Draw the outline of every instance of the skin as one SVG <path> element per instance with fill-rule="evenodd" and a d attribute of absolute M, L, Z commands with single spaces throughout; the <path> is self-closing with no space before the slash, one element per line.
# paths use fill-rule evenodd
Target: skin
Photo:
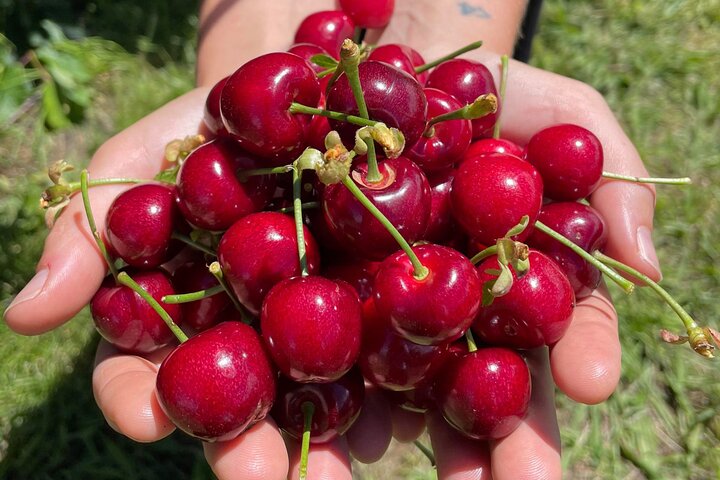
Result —
<path fill-rule="evenodd" d="M 396 414 L 377 392 L 369 391 L 361 418 L 347 435 L 325 446 L 311 449 L 309 467 L 313 478 L 351 479 L 349 455 L 363 462 L 379 461 L 393 434 L 407 442 L 420 433 L 426 423 L 434 447 L 440 479 L 553 479 L 561 477 L 560 442 L 553 401 L 553 382 L 571 399 L 588 404 L 601 403 L 615 390 L 620 374 L 620 348 L 615 310 L 604 286 L 577 304 L 574 320 L 564 338 L 551 348 L 528 353 L 534 387 L 529 416 L 514 433 L 500 441 L 488 444 L 469 441 L 459 436 L 436 415 Z M 210 87 L 249 58 L 268 51 L 287 49 L 298 20 L 313 11 L 333 8 L 332 2 L 324 0 L 261 2 L 232 2 L 228 0 L 206 0 L 202 6 L 198 66 L 198 88 L 173 101 L 107 141 L 95 154 L 89 168 L 93 178 L 128 176 L 151 178 L 162 166 L 165 143 L 201 130 L 204 103 Z M 599 93 L 583 83 L 511 61 L 502 124 L 504 137 L 524 145 L 535 131 L 560 122 L 577 123 L 593 131 L 605 146 L 605 170 L 642 177 L 647 173 L 637 152 Z M 106 267 L 89 232 L 79 197 L 75 197 L 50 232 L 35 276 L 5 312 L 4 319 L 15 332 L 28 335 L 40 334 L 61 325 L 86 305 L 106 274 Z M 487 40 L 483 48 L 466 56 L 483 62 L 499 77 L 500 53 L 510 53 L 526 2 L 398 0 L 392 21 L 385 30 L 368 32 L 370 42 L 409 44 L 430 60 L 481 37 Z M 152 442 L 170 434 L 175 429 L 162 412 L 154 393 L 156 371 L 168 349 L 143 357 L 120 354 L 105 342 L 99 344 L 93 380 L 94 395 L 109 424 L 119 432 L 140 442 Z M 590 200 L 605 218 L 610 234 L 607 253 L 659 281 L 661 275 L 650 238 L 655 196 L 651 187 L 604 180 Z M 220 480 L 279 479 L 296 476 L 299 455 L 295 443 L 286 444 L 270 417 L 233 441 L 203 445 L 207 460 Z M 91 190 L 90 196 L 99 230 L 104 229 L 104 215 L 114 197 L 126 187 L 108 186 Z M 453 39 L 446 39 L 447 24 L 453 24 Z"/>

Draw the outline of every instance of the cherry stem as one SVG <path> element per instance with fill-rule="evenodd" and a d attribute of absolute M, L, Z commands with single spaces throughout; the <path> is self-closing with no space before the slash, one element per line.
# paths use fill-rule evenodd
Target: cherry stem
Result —
<path fill-rule="evenodd" d="M 88 180 L 88 187 L 91 187 L 107 185 L 128 184 L 136 184 L 145 183 L 149 181 L 148 179 L 130 178 L 101 178 L 103 179 Z M 62 186 L 66 189 L 66 194 L 69 195 L 78 191 L 81 189 L 81 182 L 72 182 Z"/>
<path fill-rule="evenodd" d="M 312 418 L 314 414 L 315 407 L 313 403 L 309 401 L 302 402 L 301 408 L 304 419 L 303 431 L 301 445 L 301 452 L 299 470 L 299 480 L 305 480 L 307 477 L 307 471 L 309 451 L 310 443 Z"/>
<path fill-rule="evenodd" d="M 321 204 L 319 201 L 312 201 L 310 202 L 301 203 L 301 207 L 303 210 L 308 209 L 313 209 L 320 208 Z M 277 212 L 282 213 L 289 213 L 294 212 L 294 204 L 293 206 L 285 207 L 278 209 Z"/>
<path fill-rule="evenodd" d="M 162 319 L 181 344 L 188 340 L 187 336 L 177 325 L 170 316 L 158 302 L 143 288 L 138 284 L 125 272 L 119 272 L 117 279 L 119 283 L 131 289 L 146 301 Z"/>
<path fill-rule="evenodd" d="M 173 232 L 171 236 L 172 238 L 181 242 L 197 250 L 214 257 L 218 255 L 210 248 L 204 245 L 193 240 L 189 237 L 185 235 L 178 232 Z"/>
<path fill-rule="evenodd" d="M 696 352 L 706 357 L 713 358 L 712 351 L 712 346 L 704 331 L 678 302 L 663 288 L 656 282 L 644 274 L 633 268 L 615 259 L 606 255 L 599 251 L 593 253 L 594 258 L 611 267 L 624 272 L 636 278 L 649 287 L 669 305 L 678 316 L 685 326 L 688 336 L 691 345 Z"/>
<path fill-rule="evenodd" d="M 340 62 L 347 78 L 350 87 L 356 102 L 360 116 L 365 119 L 369 119 L 369 114 L 362 89 L 359 74 L 360 51 L 358 45 L 346 38 L 341 47 L 340 56 Z M 366 179 L 369 183 L 376 183 L 381 181 L 383 177 L 378 168 L 377 159 L 373 139 L 367 143 L 367 159 L 368 169 Z"/>
<path fill-rule="evenodd" d="M 247 324 L 251 324 L 252 320 L 244 308 L 240 303 L 237 297 L 232 289 L 230 289 L 225 279 L 219 262 L 215 261 L 209 265 L 208 269 L 213 276 L 215 276 L 219 284 L 230 298 L 237 311 L 240 313 L 242 322 Z"/>
<path fill-rule="evenodd" d="M 439 115 L 429 120 L 424 134 L 427 138 L 433 136 L 434 125 L 440 122 L 454 120 L 473 120 L 487 115 L 493 113 L 497 110 L 497 97 L 491 93 L 477 97 L 473 102 L 462 107 L 456 110 Z"/>
<path fill-rule="evenodd" d="M 486 258 L 498 253 L 498 248 L 496 244 L 482 250 L 472 257 L 470 260 L 474 265 L 476 265 Z"/>
<path fill-rule="evenodd" d="M 619 180 L 637 183 L 667 184 L 672 185 L 688 185 L 692 183 L 692 179 L 688 177 L 673 178 L 651 177 L 640 177 L 625 175 L 603 171 L 602 176 L 609 179 Z"/>
<path fill-rule="evenodd" d="M 248 177 L 253 176 L 266 175 L 288 173 L 293 170 L 293 165 L 282 165 L 284 166 L 277 167 L 261 168 L 236 171 L 236 175 L 240 180 L 244 180 Z"/>
<path fill-rule="evenodd" d="M 425 455 L 430 462 L 432 467 L 436 467 L 436 462 L 434 454 L 431 449 L 426 446 L 418 440 L 414 440 L 413 442 L 416 447 Z"/>
<path fill-rule="evenodd" d="M 117 282 L 118 278 L 118 272 L 112 259 L 109 254 L 105 245 L 97 229 L 90 202 L 88 188 L 89 184 L 88 179 L 88 171 L 84 169 L 81 173 L 80 188 L 84 207 L 91 233 L 111 273 Z"/>
<path fill-rule="evenodd" d="M 298 249 L 298 253 L 301 270 L 301 276 L 305 277 L 309 275 L 305 243 L 304 230 L 301 195 L 302 184 L 300 168 L 295 164 L 292 171 L 293 179 L 293 209 Z"/>
<path fill-rule="evenodd" d="M 535 223 L 535 227 L 542 232 L 548 235 L 567 247 L 597 268 L 604 274 L 612 280 L 618 285 L 628 294 L 632 293 L 634 289 L 634 284 L 630 281 L 624 278 L 614 270 L 606 265 L 602 262 L 573 242 L 544 224 L 538 220 Z"/>
<path fill-rule="evenodd" d="M 509 62 L 507 55 L 501 55 L 501 76 L 499 90 L 499 95 L 500 105 L 504 102 L 507 83 L 508 72 Z M 501 122 L 501 118 L 502 117 L 498 116 L 493 130 L 493 134 L 492 138 L 496 139 L 500 139 Z"/>
<path fill-rule="evenodd" d="M 428 275 L 429 271 L 421 262 L 411 247 L 397 229 L 377 207 L 373 204 L 348 175 L 342 181 L 343 183 L 363 206 L 382 224 L 398 243 L 401 248 L 408 256 L 413 266 L 413 276 L 418 280 L 422 280 Z"/>
<path fill-rule="evenodd" d="M 332 74 L 337 70 L 337 67 L 331 67 L 324 70 L 322 71 L 317 73 L 317 78 L 320 79 Z"/>
<path fill-rule="evenodd" d="M 360 126 L 374 126 L 381 122 L 367 119 L 362 117 L 343 113 L 304 105 L 293 101 L 288 111 L 291 113 L 299 113 L 313 115 L 320 115 L 335 120 L 349 123 Z"/>
<path fill-rule="evenodd" d="M 454 58 L 464 53 L 477 49 L 481 47 L 483 43 L 482 41 L 476 41 L 449 54 L 428 63 L 419 66 L 415 68 L 415 73 L 418 74 L 422 73 L 446 61 Z"/>
<path fill-rule="evenodd" d="M 468 328 L 465 333 L 466 343 L 467 341 L 468 351 L 471 353 L 477 351 L 477 346 L 470 328 Z"/>
<path fill-rule="evenodd" d="M 161 301 L 166 304 L 179 304 L 192 302 L 208 298 L 224 291 L 223 285 L 218 285 L 207 289 L 181 294 L 167 295 L 162 297 Z"/>

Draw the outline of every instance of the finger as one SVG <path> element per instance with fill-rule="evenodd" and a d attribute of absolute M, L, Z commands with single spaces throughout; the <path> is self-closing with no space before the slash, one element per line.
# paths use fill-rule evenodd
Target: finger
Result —
<path fill-rule="evenodd" d="M 352 476 L 348 445 L 344 437 L 339 437 L 329 442 L 310 445 L 307 464 L 307 478 L 315 480 L 351 480 Z M 299 479 L 299 473 L 301 449 L 300 442 L 291 439 L 287 443 L 290 460 L 290 465 L 289 478 L 293 480 Z"/>
<path fill-rule="evenodd" d="M 138 356 L 121 354 L 104 340 L 100 342 L 96 356 L 96 362 L 92 380 L 94 397 L 108 424 L 118 432 L 138 442 L 153 442 L 165 437 L 174 431 L 175 427 L 162 410 L 155 394 L 155 387 L 158 365 L 153 361 Z M 159 362 L 161 357 L 168 353 L 170 349 L 165 349 L 155 358 Z"/>
<path fill-rule="evenodd" d="M 368 464 L 378 461 L 386 451 L 392 439 L 392 424 L 390 408 L 386 398 L 378 388 L 366 384 L 365 400 L 359 417 L 347 433 L 347 440 L 350 452 L 355 459 L 362 463 Z"/>
<path fill-rule="evenodd" d="M 452 428 L 437 411 L 426 413 L 426 421 L 436 461 L 438 480 L 491 480 L 491 476 L 489 448 L 487 442 L 468 439 Z"/>
<path fill-rule="evenodd" d="M 34 277 L 16 297 L 5 312 L 5 320 L 13 330 L 27 335 L 39 334 L 54 328 L 71 318 L 88 303 L 100 284 L 106 272 L 106 266 L 89 231 L 80 196 L 76 194 L 50 232 Z M 202 120 L 206 90 L 197 89 L 169 103 L 112 138 L 101 147 L 94 156 L 88 169 L 92 178 L 127 177 L 152 178 L 160 169 L 163 164 L 165 146 L 168 142 L 197 132 Z M 106 213 L 114 197 L 128 186 L 106 186 L 91 188 L 90 197 L 93 211 L 99 231 L 103 231 Z"/>
<path fill-rule="evenodd" d="M 492 472 L 494 480 L 541 480 L 560 479 L 562 475 L 560 456 L 560 438 L 555 411 L 553 382 L 548 364 L 548 349 L 540 348 L 527 353 L 526 359 L 532 375 L 532 394 L 527 416 L 515 431 L 502 439 L 490 442 Z"/>
<path fill-rule="evenodd" d="M 555 383 L 567 396 L 576 401 L 588 404 L 595 404 L 606 400 L 616 388 L 621 372 L 621 349 L 618 332 L 617 316 L 608 292 L 604 284 L 591 295 L 578 302 L 572 322 L 564 336 L 551 349 L 550 362 Z"/>
<path fill-rule="evenodd" d="M 286 480 L 288 473 L 288 455 L 281 433 L 273 421 L 268 417 L 255 425 L 234 439 L 226 442 L 203 443 L 204 452 L 208 463 L 219 480 Z"/>
<path fill-rule="evenodd" d="M 423 414 L 409 411 L 394 405 L 391 408 L 392 428 L 393 436 L 398 442 L 407 443 L 414 441 L 425 431 L 425 419 Z"/>

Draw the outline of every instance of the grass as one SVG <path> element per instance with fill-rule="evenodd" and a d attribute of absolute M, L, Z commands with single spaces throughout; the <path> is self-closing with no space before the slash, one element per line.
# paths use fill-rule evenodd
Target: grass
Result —
<path fill-rule="evenodd" d="M 691 176 L 695 181 L 692 187 L 658 187 L 655 239 L 665 275 L 663 284 L 700 322 L 718 326 L 720 308 L 716 300 L 720 285 L 720 186 L 720 52 L 720 0 L 547 0 L 531 63 L 587 82 L 601 91 L 642 155 L 651 173 L 660 176 Z M 622 383 L 609 401 L 597 406 L 579 406 L 558 394 L 566 477 L 574 479 L 720 479 L 720 376 L 716 363 L 703 361 L 685 346 L 669 347 L 656 340 L 659 327 L 678 329 L 673 313 L 645 289 L 629 297 L 613 290 L 620 317 L 624 353 Z M 19 337 L 0 324 L 0 478 L 42 479 L 47 478 L 212 478 L 195 443 L 179 434 L 152 445 L 139 445 L 118 435 L 106 425 L 93 400 L 90 387 L 92 358 L 97 337 L 85 312 L 65 326 L 41 337 Z M 139 2 L 114 2 L 128 6 L 130 25 L 123 36 L 109 15 L 81 10 L 85 31 L 124 41 L 128 61 L 99 76 L 92 86 L 98 91 L 83 123 L 49 134 L 38 121 L 40 111 L 36 107 L 0 135 L 0 304 L 4 305 L 30 277 L 44 238 L 43 220 L 34 203 L 46 181 L 40 172 L 48 162 L 62 157 L 80 167 L 106 137 L 192 86 L 192 19 L 176 30 L 152 18 L 166 18 L 158 11 L 143 18 L 135 14 Z M 359 468 L 356 476 L 365 480 L 385 478 L 428 479 L 435 476 L 412 446 L 394 445 L 383 464 Z M 0 11 L 5 26 L 16 10 Z M 41 1 L 28 2 L 37 10 Z"/>

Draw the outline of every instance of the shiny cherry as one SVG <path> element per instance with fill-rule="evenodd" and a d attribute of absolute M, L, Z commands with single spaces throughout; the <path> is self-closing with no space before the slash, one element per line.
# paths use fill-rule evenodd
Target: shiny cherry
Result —
<path fill-rule="evenodd" d="M 275 177 L 270 175 L 253 176 L 241 181 L 236 174 L 243 170 L 257 168 L 262 164 L 262 160 L 242 150 L 236 142 L 229 138 L 224 137 L 214 139 L 191 152 L 182 164 L 177 177 L 177 203 L 183 215 L 189 223 L 199 228 L 214 231 L 226 230 L 236 221 L 246 215 L 263 209 L 275 190 Z"/>
<path fill-rule="evenodd" d="M 352 368 L 349 372 L 333 382 L 325 383 L 298 383 L 281 376 L 278 381 L 276 399 L 271 414 L 280 428 L 292 438 L 300 440 L 303 435 L 305 415 L 303 411 L 303 404 L 307 402 L 311 403 L 314 409 L 310 426 L 310 443 L 318 444 L 328 442 L 345 433 L 352 425 L 359 416 L 364 401 L 365 391 L 364 379 L 357 368 Z"/>
<path fill-rule="evenodd" d="M 401 44 L 386 44 L 375 47 L 368 56 L 368 60 L 372 60 L 387 63 L 415 77 L 422 86 L 430 73 L 426 72 L 419 74 L 415 73 L 415 68 L 426 63 L 422 56 L 414 48 Z"/>
<path fill-rule="evenodd" d="M 292 162 L 306 146 L 306 129 L 312 117 L 302 114 L 293 114 L 289 112 L 290 104 L 295 101 L 305 105 L 316 106 L 320 98 L 320 86 L 313 68 L 302 58 L 289 52 L 274 52 L 259 56 L 245 63 L 229 77 L 221 94 L 220 108 L 225 127 L 241 144 L 244 149 L 267 160 L 268 164 L 282 165 Z"/>
<path fill-rule="evenodd" d="M 108 276 L 90 301 L 90 312 L 96 327 L 103 338 L 123 352 L 134 354 L 143 354 L 152 352 L 175 341 L 175 336 L 163 320 L 143 298 L 128 287 L 118 284 L 112 276 Z M 171 295 L 176 293 L 167 275 L 159 270 L 138 271 L 131 269 L 126 272 L 159 303 L 164 295 Z M 177 325 L 182 321 L 180 305 L 162 305 Z"/>
<path fill-rule="evenodd" d="M 206 126 L 212 133 L 219 136 L 228 134 L 223 123 L 220 111 L 220 99 L 222 90 L 227 82 L 229 76 L 227 76 L 218 81 L 211 89 L 206 100 L 203 119 Z"/>
<path fill-rule="evenodd" d="M 375 183 L 367 183 L 367 162 L 359 163 L 353 167 L 351 178 L 376 207 L 385 215 L 409 243 L 421 239 L 426 229 L 430 208 L 430 188 L 426 178 L 421 169 L 407 158 L 400 157 L 381 161 L 378 168 L 383 176 L 382 181 Z M 334 184 L 325 187 L 322 198 L 322 205 L 328 225 L 338 240 L 349 250 L 369 259 L 380 260 L 399 249 L 397 242 L 377 219 L 361 204 L 343 184 Z"/>
<path fill-rule="evenodd" d="M 570 201 L 588 197 L 595 190 L 601 178 L 603 169 L 603 150 L 599 139 L 590 131 L 580 126 L 571 124 L 560 124 L 543 129 L 532 136 L 527 144 L 526 155 L 527 160 L 535 166 L 542 176 L 545 187 L 545 195 L 553 200 Z"/>
<path fill-rule="evenodd" d="M 233 308 L 230 298 L 224 291 L 203 299 L 180 304 L 184 324 L 199 332 L 223 321 L 225 309 Z M 173 271 L 171 279 L 178 294 L 195 292 L 219 286 L 215 276 L 210 273 L 204 257 L 198 255 L 192 257 L 180 265 Z"/>
<path fill-rule="evenodd" d="M 426 87 L 436 88 L 454 96 L 463 104 L 471 104 L 478 96 L 491 93 L 498 96 L 493 77 L 488 68 L 477 62 L 468 59 L 456 58 L 442 63 L 431 71 L 426 83 Z M 500 114 L 500 104 L 496 113 L 490 114 L 472 121 L 473 127 L 473 138 L 489 137 Z"/>
<path fill-rule="evenodd" d="M 606 225 L 599 212 L 587 205 L 575 202 L 559 202 L 544 204 L 537 219 L 590 253 L 604 249 L 608 236 Z M 569 280 L 575 293 L 576 299 L 584 298 L 597 288 L 602 278 L 601 272 L 574 252 L 551 237 L 535 229 L 527 240 L 528 244 L 544 253 L 554 260 L 561 268 Z"/>
<path fill-rule="evenodd" d="M 350 285 L 341 281 L 334 281 L 318 276 L 299 276 L 281 281 L 269 291 L 262 305 L 260 328 L 272 359 L 285 376 L 297 382 L 328 382 L 336 380 L 346 373 L 356 361 L 360 348 L 362 321 L 360 300 Z"/>
<path fill-rule="evenodd" d="M 285 279 L 299 275 L 301 271 L 297 247 L 297 240 L 294 219 L 290 216 L 275 212 L 257 212 L 244 217 L 231 226 L 223 235 L 217 250 L 219 263 L 229 284 L 241 303 L 254 315 L 259 314 L 265 296 L 274 285 Z M 316 243 L 308 229 L 304 228 L 306 251 L 309 273 L 319 272 L 319 254 Z"/>
<path fill-rule="evenodd" d="M 506 139 L 498 138 L 482 138 L 471 143 L 469 147 L 465 153 L 464 158 L 468 158 L 485 154 L 493 153 L 510 154 L 522 159 L 525 157 L 524 149 L 515 143 Z"/>
<path fill-rule="evenodd" d="M 530 224 L 535 221 L 542 205 L 543 184 L 540 175 L 532 165 L 512 155 L 495 153 L 466 159 L 460 164 L 454 179 L 451 194 L 452 210 L 455 219 L 474 240 L 491 246 L 513 227 L 518 224 L 523 216 L 528 215 Z M 520 240 L 526 238 L 531 232 L 527 229 L 514 238 Z"/>
<path fill-rule="evenodd" d="M 436 401 L 439 409 L 449 424 L 467 437 L 482 440 L 503 438 L 515 430 L 527 413 L 531 395 L 531 379 L 529 369 L 523 358 L 513 350 L 504 348 L 482 348 L 449 361 L 438 375 L 435 390 Z"/>
<path fill-rule="evenodd" d="M 354 22 L 357 27 L 364 28 L 381 28 L 386 26 L 390 20 L 394 10 L 395 0 L 339 0 L 340 7 Z"/>
<path fill-rule="evenodd" d="M 575 302 L 574 292 L 566 276 L 557 264 L 547 256 L 534 249 L 530 249 L 529 257 L 530 269 L 519 279 L 512 267 L 513 283 L 508 293 L 494 299 L 490 305 L 482 307 L 473 323 L 472 329 L 479 339 L 488 344 L 524 349 L 528 349 L 556 343 L 564 334 L 571 323 Z M 482 284 L 497 278 L 489 271 L 500 269 L 496 255 L 486 259 L 477 266 Z"/>
<path fill-rule="evenodd" d="M 316 44 L 304 42 L 306 43 L 295 43 L 286 51 L 297 55 L 306 60 L 316 73 L 319 73 L 325 70 L 325 68 L 311 61 L 313 56 L 318 55 L 329 55 L 328 51 Z"/>
<path fill-rule="evenodd" d="M 224 322 L 194 336 L 173 350 L 162 363 L 157 373 L 156 394 L 162 409 L 180 430 L 206 441 L 224 441 L 232 439 L 265 417 L 272 406 L 275 395 L 276 373 L 264 349 L 263 343 L 256 332 L 249 326 L 240 322 Z"/>
<path fill-rule="evenodd" d="M 436 345 L 442 343 L 448 343 L 462 336 L 472 323 L 480 307 L 482 286 L 478 273 L 469 259 L 458 252 L 447 247 L 430 244 L 425 244 L 412 248 L 419 260 L 428 270 L 427 277 L 420 279 L 413 276 L 413 267 L 407 254 L 401 251 L 390 256 L 382 262 L 375 277 L 374 288 L 374 300 L 379 315 L 390 319 L 392 326 L 399 334 L 416 343 L 424 345 Z"/>
<path fill-rule="evenodd" d="M 322 48 L 331 54 L 334 58 L 338 59 L 341 45 L 346 38 L 352 38 L 355 30 L 355 25 L 349 16 L 344 12 L 339 10 L 324 11 L 316 12 L 309 15 L 302 21 L 297 30 L 294 39 L 294 43 L 308 43 L 316 45 Z"/>
<path fill-rule="evenodd" d="M 423 236 L 423 240 L 433 243 L 444 244 L 453 240 L 459 232 L 459 229 L 455 227 L 455 223 L 452 215 L 450 194 L 455 173 L 455 169 L 448 169 L 427 175 L 431 190 L 431 205 L 430 214 L 426 230 Z"/>
<path fill-rule="evenodd" d="M 330 262 L 324 262 L 323 266 L 322 275 L 327 278 L 337 280 L 342 280 L 350 284 L 356 291 L 361 301 L 364 301 L 372 295 L 373 289 L 374 279 L 381 262 L 373 261 L 360 258 L 351 258 L 349 259 L 341 259 Z"/>

